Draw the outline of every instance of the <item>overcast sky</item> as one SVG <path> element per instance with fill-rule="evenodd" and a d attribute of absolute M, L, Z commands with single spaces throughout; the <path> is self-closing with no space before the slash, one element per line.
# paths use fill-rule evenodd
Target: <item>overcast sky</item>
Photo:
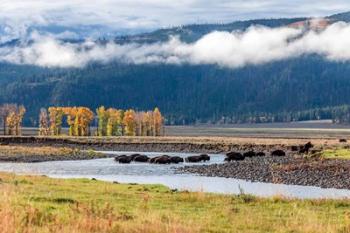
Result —
<path fill-rule="evenodd" d="M 346 11 L 350 11 L 350 0 L 293 0 L 92 0 L 0 0 L 0 23 L 23 28 L 29 25 L 37 25 L 41 26 L 50 25 L 74 26 L 79 25 L 102 25 L 115 30 L 120 30 L 125 29 L 133 31 L 146 30 L 192 23 L 204 23 L 211 22 L 215 23 L 228 22 L 244 19 L 269 18 L 303 16 L 323 16 Z"/>
<path fill-rule="evenodd" d="M 139 64 L 147 63 L 194 64 L 216 64 L 227 67 L 234 68 L 252 64 L 262 64 L 307 54 L 317 54 L 333 61 L 350 61 L 350 24 L 339 22 L 331 25 L 320 33 L 312 31 L 305 33 L 301 30 L 284 27 L 274 29 L 256 26 L 250 28 L 243 32 L 212 32 L 205 35 L 196 42 L 188 44 L 175 37 L 170 37 L 169 41 L 147 45 L 131 44 L 119 45 L 112 42 L 102 45 L 94 42 L 93 38 L 128 32 L 134 33 L 166 27 L 196 23 L 221 23 L 247 19 L 288 17 L 307 16 L 319 17 L 349 11 L 350 7 L 350 0 L 225 0 L 95 0 L 0 0 L 0 45 L 0 61 L 22 64 L 30 64 L 49 67 L 82 67 L 91 62 L 108 62 L 116 60 Z M 62 38 L 83 37 L 87 39 L 81 44 L 58 40 Z M 18 38 L 22 40 L 14 47 L 8 42 Z"/>

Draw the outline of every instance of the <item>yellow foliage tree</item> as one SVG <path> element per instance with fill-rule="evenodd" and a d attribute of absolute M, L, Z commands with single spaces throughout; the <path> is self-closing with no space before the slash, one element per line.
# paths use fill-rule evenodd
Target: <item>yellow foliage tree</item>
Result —
<path fill-rule="evenodd" d="M 135 115 L 135 111 L 131 109 L 126 111 L 125 111 L 124 115 L 123 122 L 125 129 L 125 135 L 128 136 L 135 136 L 136 134 L 136 128 Z"/>
<path fill-rule="evenodd" d="M 49 118 L 51 135 L 53 135 L 57 136 L 61 134 L 62 126 L 62 120 L 64 113 L 61 107 L 51 107 L 48 109 L 49 113 Z"/>
<path fill-rule="evenodd" d="M 102 106 L 97 109 L 96 108 L 96 112 L 98 117 L 98 124 L 97 135 L 100 136 L 106 136 L 107 132 L 107 125 L 108 117 L 108 113 L 105 108 L 106 107 Z"/>
<path fill-rule="evenodd" d="M 155 108 L 153 112 L 154 130 L 154 136 L 159 136 L 163 135 L 163 118 L 161 113 L 158 108 Z"/>
<path fill-rule="evenodd" d="M 24 115 L 26 111 L 25 107 L 21 105 L 21 106 L 18 107 L 18 106 L 10 112 L 6 119 L 6 121 L 8 128 L 8 134 L 11 135 L 21 135 L 21 127 Z"/>
<path fill-rule="evenodd" d="M 107 126 L 106 135 L 109 136 L 117 136 L 121 135 L 121 127 L 123 119 L 122 118 L 122 112 L 123 111 L 112 108 L 109 108 L 107 111 L 108 115 Z"/>
<path fill-rule="evenodd" d="M 50 107 L 49 109 L 50 117 L 49 115 L 50 123 L 50 128 L 52 135 L 61 135 L 62 122 L 63 116 L 66 115 L 67 117 L 67 123 L 69 126 L 69 136 L 86 136 L 90 135 L 90 123 L 94 118 L 94 114 L 89 108 L 83 107 Z"/>

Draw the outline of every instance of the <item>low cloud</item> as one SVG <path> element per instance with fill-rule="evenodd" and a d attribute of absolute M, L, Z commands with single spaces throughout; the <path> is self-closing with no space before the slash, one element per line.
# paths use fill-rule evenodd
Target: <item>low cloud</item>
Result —
<path fill-rule="evenodd" d="M 304 32 L 300 29 L 286 27 L 272 28 L 257 26 L 251 27 L 245 31 L 225 32 L 215 31 L 204 36 L 194 43 L 185 43 L 176 37 L 171 37 L 167 42 L 150 44 L 141 44 L 133 43 L 121 45 L 114 43 L 100 44 L 93 41 L 87 41 L 81 44 L 63 42 L 52 36 L 32 34 L 30 42 L 25 42 L 15 47 L 0 47 L 0 61 L 18 64 L 28 64 L 46 67 L 82 67 L 93 62 L 106 63 L 114 61 L 136 64 L 161 63 L 168 64 L 214 64 L 225 67 L 236 68 L 248 65 L 257 65 L 304 55 L 315 54 L 322 56 L 326 59 L 333 61 L 350 61 L 350 25 L 340 22 L 329 26 L 321 32 L 314 31 Z"/>

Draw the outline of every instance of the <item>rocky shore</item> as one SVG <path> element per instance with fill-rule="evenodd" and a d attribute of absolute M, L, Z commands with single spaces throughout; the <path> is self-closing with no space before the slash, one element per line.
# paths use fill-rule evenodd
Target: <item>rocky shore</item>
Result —
<path fill-rule="evenodd" d="M 285 184 L 295 185 L 314 186 L 325 188 L 350 189 L 350 161 L 348 160 L 327 159 L 313 158 L 306 158 L 296 155 L 289 155 L 282 157 L 275 157 L 271 156 L 247 158 L 242 161 L 233 161 L 222 164 L 191 166 L 180 167 L 177 172 L 184 173 L 194 173 L 204 176 L 233 178 L 246 180 L 254 182 L 263 182 Z"/>

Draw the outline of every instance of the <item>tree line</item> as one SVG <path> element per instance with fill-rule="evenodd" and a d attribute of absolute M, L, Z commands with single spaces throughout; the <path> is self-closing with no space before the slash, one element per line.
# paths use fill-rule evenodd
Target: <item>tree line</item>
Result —
<path fill-rule="evenodd" d="M 160 136 L 164 134 L 163 126 L 164 120 L 162 115 L 158 108 L 155 108 L 154 111 L 138 112 L 132 109 L 126 110 L 111 108 L 106 109 L 103 105 L 96 110 L 98 126 L 95 136 Z M 88 108 L 84 107 L 51 107 L 47 109 L 41 109 L 39 117 L 39 135 L 44 136 L 50 135 L 57 136 L 62 134 L 63 119 L 66 117 L 66 122 L 69 128 L 68 133 L 69 136 L 90 136 L 91 134 L 90 126 L 96 115 Z"/>
<path fill-rule="evenodd" d="M 38 134 L 41 136 L 57 136 L 62 135 L 62 129 L 64 125 L 68 125 L 68 136 L 92 136 L 90 127 L 95 119 L 97 122 L 97 129 L 94 135 L 97 136 L 160 136 L 164 135 L 164 119 L 158 107 L 151 111 L 136 111 L 132 109 L 126 110 L 111 108 L 106 109 L 103 105 L 96 109 L 96 114 L 87 107 L 57 107 L 41 108 L 39 115 L 39 127 Z M 4 104 L 0 106 L 0 116 L 3 127 L 4 135 L 22 135 L 22 122 L 26 110 L 23 105 L 11 104 Z"/>
<path fill-rule="evenodd" d="M 163 118 L 161 113 L 158 108 L 155 108 L 154 111 L 140 112 L 136 112 L 132 109 L 125 111 L 120 110 L 112 108 L 107 109 L 102 106 L 96 110 L 98 118 L 98 128 L 97 132 L 98 136 L 119 136 L 123 135 L 130 136 L 159 136 L 164 134 L 163 123 Z"/>

